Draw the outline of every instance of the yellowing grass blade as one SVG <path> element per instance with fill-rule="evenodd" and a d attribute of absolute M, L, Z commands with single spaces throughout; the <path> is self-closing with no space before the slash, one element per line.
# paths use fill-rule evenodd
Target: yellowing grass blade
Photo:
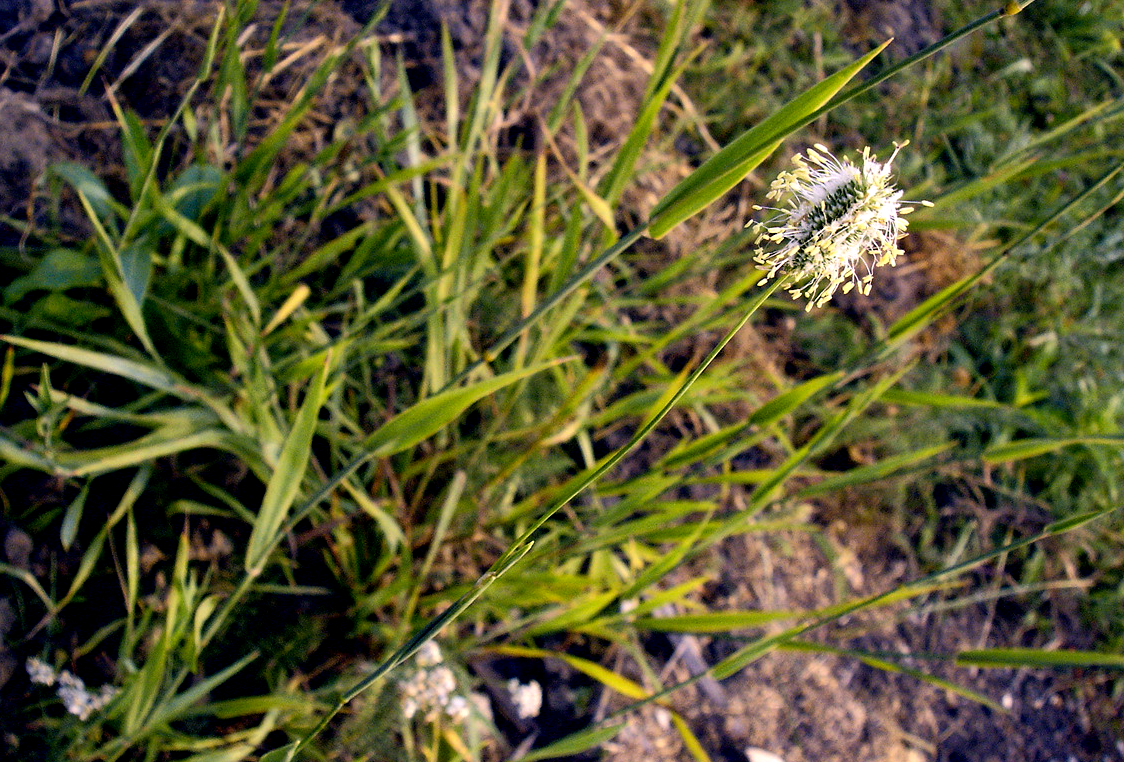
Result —
<path fill-rule="evenodd" d="M 513 646 L 500 646 L 489 650 L 494 653 L 507 656 L 536 659 L 557 659 L 617 692 L 625 696 L 636 699 L 644 698 L 651 694 L 643 686 L 610 670 L 592 661 L 565 653 L 536 648 Z"/>

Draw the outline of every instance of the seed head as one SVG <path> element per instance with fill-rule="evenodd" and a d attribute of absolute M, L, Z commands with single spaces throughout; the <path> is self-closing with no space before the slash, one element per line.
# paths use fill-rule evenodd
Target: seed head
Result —
<path fill-rule="evenodd" d="M 795 170 L 781 173 L 771 185 L 767 198 L 786 202 L 784 208 L 764 207 L 778 213 L 770 220 L 749 223 L 757 233 L 754 261 L 767 273 L 758 286 L 779 275 L 792 275 L 789 291 L 795 298 L 808 297 L 808 308 L 825 305 L 840 286 L 845 294 L 855 287 L 863 294 L 869 294 L 874 266 L 894 265 L 900 252 L 896 242 L 906 234 L 907 222 L 903 216 L 913 211 L 912 203 L 931 205 L 927 202 L 904 202 L 890 175 L 892 162 L 903 144 L 898 145 L 888 160 L 880 164 L 867 147 L 863 150 L 861 167 L 846 159 L 837 159 L 823 146 L 818 144 L 803 155 L 794 157 Z"/>

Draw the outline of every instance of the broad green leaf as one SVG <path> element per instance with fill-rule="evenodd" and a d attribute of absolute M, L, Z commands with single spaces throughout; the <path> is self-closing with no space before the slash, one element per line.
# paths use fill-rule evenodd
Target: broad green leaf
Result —
<path fill-rule="evenodd" d="M 112 310 L 94 302 L 76 300 L 60 293 L 51 293 L 34 301 L 27 313 L 30 317 L 43 321 L 51 322 L 74 329 L 86 327 L 93 321 L 113 315 Z"/>
<path fill-rule="evenodd" d="M 75 540 L 88 493 L 89 485 L 87 482 L 65 511 L 60 530 L 60 544 L 64 550 L 69 551 Z"/>
<path fill-rule="evenodd" d="M 124 162 L 132 199 L 136 202 L 140 202 L 140 196 L 155 155 L 155 150 L 146 133 L 144 125 L 134 112 L 123 110 L 115 98 L 109 99 L 120 125 Z"/>
<path fill-rule="evenodd" d="M 40 600 L 48 610 L 53 610 L 58 606 L 52 601 L 50 597 L 33 574 L 28 570 L 17 567 L 6 563 L 0 562 L 0 574 L 6 574 L 25 583 Z"/>
<path fill-rule="evenodd" d="M 1112 507 L 1095 511 L 1086 512 L 1060 520 L 1049 525 L 1042 531 L 1046 536 L 1060 534 L 1070 531 L 1109 514 L 1118 509 L 1117 507 Z"/>
<path fill-rule="evenodd" d="M 295 512 L 290 525 L 303 518 L 334 490 L 343 480 L 372 458 L 389 456 L 405 450 L 425 440 L 453 421 L 471 405 L 498 390 L 550 367 L 569 361 L 573 358 L 559 358 L 481 381 L 466 387 L 452 389 L 428 398 L 397 415 L 374 432 L 363 444 L 363 452 L 340 469 Z"/>
<path fill-rule="evenodd" d="M 39 261 L 28 275 L 14 279 L 4 290 L 4 302 L 13 303 L 28 293 L 37 290 L 57 292 L 72 288 L 99 286 L 102 282 L 101 271 L 96 261 L 81 253 L 70 249 L 59 248 L 51 250 Z"/>
<path fill-rule="evenodd" d="M 162 428 L 126 443 L 99 448 L 61 453 L 54 457 L 54 469 L 72 477 L 98 474 L 147 463 L 171 455 L 196 449 L 211 448 L 234 451 L 230 435 L 226 431 L 213 428 L 196 431 L 184 431 L 180 426 Z"/>
<path fill-rule="evenodd" d="M 57 473 L 57 468 L 55 464 L 38 452 L 22 445 L 0 434 L 0 459 L 7 463 L 48 473 Z"/>
<path fill-rule="evenodd" d="M 255 745 L 244 743 L 238 743 L 226 749 L 205 752 L 183 759 L 183 762 L 240 762 L 252 755 L 255 750 Z"/>
<path fill-rule="evenodd" d="M 153 365 L 136 361 L 105 353 L 91 351 L 74 346 L 43 341 L 8 335 L 0 335 L 0 338 L 12 344 L 59 359 L 119 376 L 184 399 L 191 399 L 192 395 L 185 393 L 187 384 L 170 373 Z"/>
<path fill-rule="evenodd" d="M 258 576 L 264 568 L 268 556 L 280 538 L 280 530 L 298 493 L 311 456 L 311 443 L 315 433 L 327 378 L 331 365 L 330 359 L 310 386 L 291 430 L 285 440 L 274 472 L 269 482 L 251 534 L 246 553 L 245 569 L 252 578 Z"/>
<path fill-rule="evenodd" d="M 119 248 L 119 243 L 111 238 L 105 228 L 99 221 L 85 196 L 79 191 L 79 199 L 85 209 L 95 232 L 96 249 L 105 281 L 124 318 L 150 355 L 159 357 L 148 334 L 141 305 L 134 290 L 137 284 L 137 275 L 143 272 L 143 266 L 133 260 L 131 254 L 127 265 L 122 259 L 122 252 Z"/>
<path fill-rule="evenodd" d="M 88 201 L 91 208 L 99 220 L 107 221 L 113 217 L 114 211 L 114 202 L 107 188 L 100 178 L 84 166 L 73 162 L 63 162 L 51 166 L 51 173 L 61 178 L 67 183 L 78 193 Z"/>
<path fill-rule="evenodd" d="M 649 230 L 652 237 L 659 239 L 680 223 L 703 209 L 732 188 L 779 146 L 785 137 L 798 129 L 836 94 L 863 68 L 888 45 L 887 41 L 840 71 L 812 87 L 736 139 L 712 157 L 668 193 L 651 212 Z"/>
<path fill-rule="evenodd" d="M 293 742 L 282 747 L 270 751 L 260 757 L 259 762 L 291 762 L 295 757 L 299 742 Z"/>
<path fill-rule="evenodd" d="M 209 716 L 225 719 L 244 717 L 248 715 L 263 714 L 271 710 L 281 710 L 294 716 L 308 715 L 328 710 L 330 706 L 322 702 L 315 701 L 314 695 L 298 693 L 289 694 L 277 692 L 268 695 L 250 696 L 212 702 L 207 705 L 207 712 Z"/>
<path fill-rule="evenodd" d="M 0 408 L 3 408 L 9 396 L 11 389 L 11 385 L 15 372 L 15 352 L 14 347 L 9 347 L 5 353 L 3 361 L 0 365 Z"/>
<path fill-rule="evenodd" d="M 214 412 L 234 432 L 244 432 L 245 424 L 224 403 L 212 397 L 204 390 L 195 386 L 167 371 L 154 365 L 100 352 L 96 352 L 69 345 L 42 341 L 9 335 L 0 335 L 0 340 L 62 360 L 98 370 L 135 381 L 141 384 L 167 393 L 181 399 L 201 402 Z"/>
<path fill-rule="evenodd" d="M 119 255 L 121 274 L 124 284 L 138 305 L 143 305 L 146 297 L 153 270 L 152 256 L 153 252 L 147 236 L 142 237 L 121 249 Z"/>
<path fill-rule="evenodd" d="M 215 166 L 195 163 L 189 166 L 178 176 L 167 194 L 178 212 L 187 220 L 198 221 L 203 211 L 217 195 L 221 185 L 223 175 L 220 169 Z"/>

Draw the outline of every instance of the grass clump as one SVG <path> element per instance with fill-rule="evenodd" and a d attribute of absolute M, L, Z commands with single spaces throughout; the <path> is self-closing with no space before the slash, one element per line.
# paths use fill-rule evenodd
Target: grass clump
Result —
<path fill-rule="evenodd" d="M 565 663 L 573 689 L 526 759 L 574 754 L 606 743 L 623 725 L 596 706 L 602 693 L 624 696 L 636 710 L 695 682 L 726 679 L 777 648 L 832 651 L 813 637 L 847 617 L 937 593 L 954 578 L 998 559 L 1023 558 L 1022 585 L 1044 580 L 1042 545 L 1112 512 L 1117 422 L 1050 407 L 1040 390 L 1051 364 L 1020 353 L 1048 341 L 995 342 L 1002 320 L 945 333 L 935 364 L 918 368 L 919 336 L 981 289 L 982 275 L 1017 285 L 1012 263 L 1034 246 L 1062 247 L 1108 220 L 1115 170 L 1096 178 L 1094 149 L 1056 155 L 1053 165 L 1077 176 L 1051 203 L 1071 236 L 1031 229 L 1047 214 L 967 225 L 954 203 L 1049 177 L 1034 150 L 1115 125 L 1110 107 L 1088 107 L 1000 158 L 979 150 L 980 173 L 925 175 L 918 158 L 902 167 L 938 205 L 916 225 L 1002 239 L 985 268 L 844 335 L 839 311 L 800 320 L 793 340 L 817 347 L 786 369 L 721 352 L 747 324 L 782 326 L 802 312 L 758 285 L 741 219 L 708 241 L 730 190 L 789 140 L 831 125 L 869 125 L 881 80 L 859 81 L 882 48 L 851 54 L 825 31 L 812 40 L 824 53 L 817 72 L 723 39 L 727 52 L 705 64 L 693 48 L 697 29 L 738 10 L 688 1 L 667 9 L 650 51 L 634 123 L 608 151 L 589 129 L 579 66 L 548 110 L 524 106 L 556 71 L 536 72 L 530 52 L 569 12 L 559 3 L 528 12 L 496 1 L 486 14 L 470 89 L 452 29 L 441 29 L 437 80 L 422 93 L 423 78 L 375 32 L 379 16 L 329 38 L 302 32 L 322 6 L 227 4 L 195 29 L 199 71 L 166 117 L 152 125 L 105 88 L 121 139 L 121 170 L 108 177 L 72 161 L 52 165 L 50 205 L 6 223 L 24 239 L 6 250 L 5 337 L 1 484 L 7 515 L 36 549 L 3 565 L 4 594 L 18 612 L 17 651 L 119 688 L 105 708 L 79 721 L 45 693 L 5 717 L 23 752 L 86 759 L 288 759 L 303 755 L 467 759 L 507 753 L 496 725 L 528 738 L 534 712 L 503 689 L 516 665 Z M 732 537 L 783 530 L 815 531 L 804 505 L 874 483 L 891 485 L 902 508 L 926 507 L 916 552 L 927 564 L 918 578 L 882 592 L 855 591 L 812 610 L 705 611 L 697 560 Z M 1005 473 L 995 491 L 1052 505 L 1018 532 L 969 534 L 950 551 L 938 490 L 984 465 Z M 697 107 L 679 88 L 752 60 L 737 82 L 763 77 L 761 114 L 722 114 L 720 98 L 701 105 L 720 125 L 672 119 Z M 664 678 L 645 648 L 665 632 L 727 636 L 735 646 L 682 680 Z M 641 207 L 632 199 L 685 129 L 727 145 Z M 1089 650 L 975 649 L 945 656 L 967 665 L 1119 666 L 1119 658 Z M 912 135 L 928 168 L 946 151 L 923 120 L 892 111 L 887 122 Z M 920 55 L 880 70 L 889 88 L 901 70 L 925 82 L 946 75 L 949 60 Z M 1015 34 L 1017 4 L 963 27 Z M 684 746 L 707 754 L 682 713 L 670 714 Z M 951 360 L 969 362 L 967 388 L 950 386 Z M 1061 482 L 1040 465 L 1060 452 L 1067 465 Z M 687 258 L 668 256 L 686 230 L 696 235 Z M 799 72 L 800 87 L 779 87 L 784 66 Z M 862 446 L 875 454 L 866 464 L 841 456 Z M 630 656 L 633 668 L 607 668 L 609 654 Z M 968 102 L 963 130 L 983 130 Z M 1104 44 L 1092 31 L 1078 36 L 1086 50 Z"/>

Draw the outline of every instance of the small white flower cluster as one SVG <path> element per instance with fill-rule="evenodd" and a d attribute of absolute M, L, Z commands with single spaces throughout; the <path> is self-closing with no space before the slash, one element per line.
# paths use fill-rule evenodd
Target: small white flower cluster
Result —
<path fill-rule="evenodd" d="M 111 685 L 105 685 L 94 692 L 89 691 L 81 679 L 69 671 L 56 672 L 50 665 L 35 657 L 27 659 L 26 668 L 32 683 L 53 687 L 58 684 L 57 693 L 69 713 L 77 716 L 82 720 L 87 720 L 91 714 L 104 708 L 118 694 L 118 689 Z"/>
<path fill-rule="evenodd" d="M 403 697 L 403 714 L 408 720 L 420 713 L 426 722 L 434 722 L 442 715 L 446 715 L 456 722 L 462 722 L 470 715 L 469 701 L 463 696 L 453 694 L 457 687 L 456 677 L 450 668 L 442 664 L 443 657 L 438 646 L 432 641 L 427 641 L 415 655 L 416 670 L 412 676 L 398 683 Z"/>
<path fill-rule="evenodd" d="M 758 232 L 754 259 L 767 273 L 758 286 L 780 274 L 794 277 L 789 291 L 795 298 L 808 297 L 808 309 L 826 304 L 840 285 L 845 293 L 857 286 L 860 293 L 869 294 L 874 266 L 894 265 L 900 252 L 896 242 L 906 234 L 907 222 L 903 216 L 914 210 L 893 183 L 890 174 L 892 162 L 904 144 L 898 145 L 886 163 L 877 162 L 868 147 L 863 150 L 861 168 L 847 159 L 837 159 L 820 144 L 793 159 L 797 169 L 779 174 L 766 197 L 777 201 L 787 197 L 787 208 L 753 207 L 778 212 L 771 220 L 748 223 Z M 778 245 L 767 253 L 764 244 Z"/>
<path fill-rule="evenodd" d="M 526 719 L 537 717 L 540 713 L 543 700 L 543 693 L 541 685 L 536 681 L 532 681 L 526 684 L 521 683 L 517 678 L 512 678 L 507 683 L 507 688 L 519 718 Z"/>

